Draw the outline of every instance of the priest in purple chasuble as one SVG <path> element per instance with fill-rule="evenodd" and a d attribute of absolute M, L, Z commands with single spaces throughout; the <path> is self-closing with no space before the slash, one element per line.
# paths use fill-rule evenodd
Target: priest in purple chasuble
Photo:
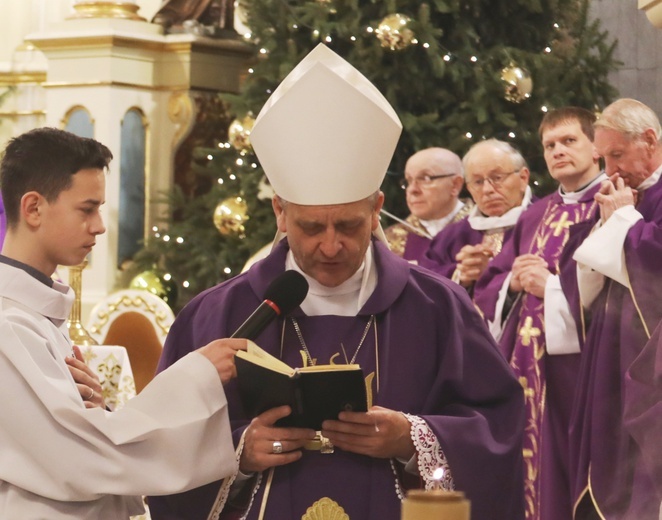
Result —
<path fill-rule="evenodd" d="M 576 282 L 568 284 L 562 270 L 572 271 L 576 268 L 567 244 L 571 227 L 586 220 L 594 223 L 597 207 L 594 196 L 607 176 L 600 173 L 597 153 L 593 144 L 595 115 L 583 108 L 567 107 L 547 113 L 540 124 L 540 134 L 549 173 L 560 185 L 557 191 L 529 206 L 515 225 L 512 237 L 475 285 L 474 301 L 485 317 L 504 355 L 511 365 L 524 390 L 527 415 L 524 444 L 526 519 L 561 520 L 572 518 L 568 450 L 568 429 L 584 332 Z M 562 269 L 561 262 L 570 264 Z"/>
<path fill-rule="evenodd" d="M 428 248 L 433 237 L 450 224 L 465 219 L 473 206 L 473 201 L 458 199 L 463 185 L 463 169 L 460 157 L 449 150 L 437 147 L 419 150 L 407 160 L 402 187 L 405 191 L 407 205 L 411 213 L 406 219 L 384 229 L 391 251 L 415 264 Z"/>
<path fill-rule="evenodd" d="M 595 125 L 595 146 L 605 162 L 605 171 L 609 177 L 596 196 L 600 212 L 600 222 L 593 228 L 585 231 L 588 236 L 573 254 L 578 266 L 578 283 L 583 304 L 591 309 L 592 318 L 582 354 L 576 399 L 571 420 L 571 471 L 575 504 L 575 518 L 637 519 L 657 517 L 659 509 L 651 474 L 637 442 L 624 425 L 623 409 L 632 404 L 624 393 L 625 374 L 642 350 L 662 317 L 662 184 L 659 180 L 662 173 L 662 150 L 659 143 L 662 132 L 658 118 L 649 107 L 633 99 L 620 99 L 605 108 Z"/>
<path fill-rule="evenodd" d="M 662 503 L 662 419 L 662 352 L 662 325 L 658 325 L 649 341 L 641 353 L 627 371 L 625 381 L 625 396 L 624 417 L 626 429 L 635 439 L 642 454 L 642 460 L 652 477 L 655 488 L 655 496 L 650 498 L 657 504 Z"/>
<path fill-rule="evenodd" d="M 419 264 L 458 283 L 470 291 L 478 277 L 483 273 L 491 259 L 500 252 L 504 244 L 511 236 L 513 227 L 522 212 L 532 200 L 531 190 L 528 186 L 529 171 L 523 156 L 508 143 L 493 138 L 473 145 L 462 160 L 467 187 L 475 203 L 467 219 L 448 226 L 434 238 Z"/>
<path fill-rule="evenodd" d="M 378 216 L 384 200 L 379 188 L 401 131 L 399 119 L 384 98 L 361 74 L 322 44 L 314 49 L 279 86 L 258 116 L 251 135 L 252 145 L 277 195 L 272 199 L 279 229 L 274 250 L 246 272 L 197 296 L 180 312 L 169 334 L 158 369 L 165 368 L 205 338 L 231 335 L 261 302 L 268 284 L 287 268 L 301 272 L 311 286 L 301 307 L 269 324 L 255 340 L 259 346 L 291 366 L 354 362 L 362 366 L 373 405 L 368 412 L 342 412 L 336 420 L 325 421 L 320 432 L 305 429 L 276 427 L 274 422 L 290 413 L 287 407 L 272 408 L 254 418 L 245 416 L 235 386 L 227 389 L 240 471 L 222 482 L 179 495 L 149 498 L 153 520 L 180 518 L 195 520 L 213 518 L 311 519 L 330 509 L 341 518 L 399 520 L 402 499 L 408 488 L 460 489 L 470 499 L 473 519 L 523 519 L 522 452 L 524 413 L 521 389 L 464 289 L 392 254 L 384 243 Z M 320 434 L 324 449 L 310 449 L 310 441 Z M 352 117 L 354 134 L 348 135 L 346 110 Z M 325 107 L 322 115 L 310 108 Z"/>

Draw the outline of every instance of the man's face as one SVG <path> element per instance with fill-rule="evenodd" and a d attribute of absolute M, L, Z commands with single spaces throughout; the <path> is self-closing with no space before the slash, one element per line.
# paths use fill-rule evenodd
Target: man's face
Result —
<path fill-rule="evenodd" d="M 442 218 L 450 213 L 454 208 L 463 183 L 461 172 L 447 167 L 433 155 L 420 152 L 411 157 L 407 162 L 405 170 L 406 192 L 406 199 L 409 210 L 415 216 L 423 220 L 432 220 Z"/>
<path fill-rule="evenodd" d="M 50 203 L 41 197 L 39 202 L 37 231 L 41 245 L 41 256 L 36 267 L 46 274 L 51 275 L 58 265 L 70 266 L 80 264 L 90 252 L 95 244 L 97 235 L 104 233 L 105 229 L 99 208 L 105 201 L 105 176 L 103 171 L 98 169 L 84 169 L 75 174 L 70 188 L 61 192 L 56 200 Z"/>
<path fill-rule="evenodd" d="M 598 155 L 592 142 L 582 130 L 579 122 L 575 120 L 562 123 L 554 127 L 545 129 L 542 134 L 542 142 L 546 164 L 551 176 L 560 183 L 565 191 L 575 191 L 591 181 L 598 174 Z"/>
<path fill-rule="evenodd" d="M 362 263 L 373 232 L 379 224 L 379 213 L 385 197 L 380 193 L 375 205 L 368 199 L 346 204 L 332 205 L 306 206 L 288 203 L 283 208 L 276 197 L 273 202 L 279 231 L 287 233 L 288 243 L 297 263 L 304 273 L 312 277 L 321 284 L 328 287 L 335 287 L 347 280 L 357 271 Z"/>
<path fill-rule="evenodd" d="M 499 150 L 485 148 L 474 155 L 465 166 L 465 177 L 468 189 L 481 213 L 490 217 L 503 215 L 511 209 L 521 204 L 529 179 L 529 172 L 527 168 L 516 170 L 510 156 Z"/>
<path fill-rule="evenodd" d="M 652 162 L 655 139 L 654 132 L 652 136 L 645 133 L 641 136 L 633 138 L 615 130 L 598 127 L 595 134 L 595 144 L 598 154 L 604 158 L 606 174 L 610 176 L 616 173 L 623 179 L 626 185 L 632 188 L 636 188 L 656 170 Z"/>

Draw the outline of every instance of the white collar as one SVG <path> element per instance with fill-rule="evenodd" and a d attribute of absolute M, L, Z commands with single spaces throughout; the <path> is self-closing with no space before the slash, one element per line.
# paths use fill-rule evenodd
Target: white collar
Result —
<path fill-rule="evenodd" d="M 530 203 L 532 198 L 531 188 L 527 185 L 521 205 L 513 208 L 502 215 L 497 217 L 489 217 L 482 214 L 476 204 L 472 209 L 468 218 L 469 223 L 472 229 L 479 231 L 484 231 L 502 228 L 508 228 L 514 226 L 522 212 Z"/>
<path fill-rule="evenodd" d="M 437 234 L 447 226 L 462 208 L 465 204 L 458 199 L 455 206 L 451 212 L 445 216 L 441 218 L 437 219 L 427 220 L 419 219 L 419 221 L 425 228 L 432 237 L 436 236 Z"/>
<path fill-rule="evenodd" d="M 564 192 L 559 185 L 558 192 L 562 199 L 565 204 L 576 204 L 583 197 L 585 193 L 596 185 L 602 182 L 608 178 L 604 172 L 600 172 L 600 174 L 596 178 L 583 188 L 580 190 L 572 192 Z"/>
<path fill-rule="evenodd" d="M 635 188 L 639 191 L 643 191 L 649 188 L 657 183 L 662 175 L 662 163 L 655 171 L 638 186 Z"/>
<path fill-rule="evenodd" d="M 375 290 L 377 283 L 377 273 L 373 258 L 372 243 L 366 251 L 364 261 L 356 272 L 347 280 L 336 287 L 326 287 L 302 271 L 296 262 L 291 249 L 287 252 L 285 269 L 292 269 L 297 271 L 305 277 L 309 285 L 309 290 L 301 308 L 305 314 L 310 316 L 325 315 L 356 316 L 365 303 Z"/>

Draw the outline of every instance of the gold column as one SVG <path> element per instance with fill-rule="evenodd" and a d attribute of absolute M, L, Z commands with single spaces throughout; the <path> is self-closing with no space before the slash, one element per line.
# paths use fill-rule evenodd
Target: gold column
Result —
<path fill-rule="evenodd" d="M 82 272 L 88 262 L 86 258 L 84 262 L 76 266 L 69 267 L 69 284 L 73 290 L 75 295 L 75 299 L 70 314 L 67 324 L 70 338 L 73 344 L 80 346 L 85 346 L 96 345 L 97 343 L 84 328 L 81 322 L 81 300 L 82 278 Z"/>
<path fill-rule="evenodd" d="M 76 2 L 73 6 L 75 13 L 67 19 L 92 18 L 116 18 L 143 21 L 147 20 L 137 14 L 139 7 L 135 2 L 129 1 L 86 0 Z"/>

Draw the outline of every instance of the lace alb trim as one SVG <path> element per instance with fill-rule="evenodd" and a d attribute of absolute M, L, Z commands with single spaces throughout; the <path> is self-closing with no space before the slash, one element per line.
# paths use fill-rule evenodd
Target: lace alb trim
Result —
<path fill-rule="evenodd" d="M 213 506 L 208 516 L 208 520 L 218 520 L 221 513 L 227 501 L 233 484 L 238 474 L 238 470 L 234 474 L 224 479 L 220 488 Z M 251 495 L 251 499 L 245 514 L 242 516 L 242 520 L 246 518 L 250 510 L 254 500 L 255 495 L 260 487 L 262 475 L 261 473 L 257 475 L 257 480 Z M 245 431 L 243 432 L 235 453 L 237 464 L 237 468 L 239 468 L 240 460 L 244 445 L 244 439 Z"/>
<path fill-rule="evenodd" d="M 446 457 L 436 436 L 426 422 L 420 417 L 404 413 L 403 415 L 408 419 L 411 425 L 410 434 L 415 448 L 417 452 L 417 461 L 419 473 L 421 477 L 424 481 L 426 490 L 437 489 L 441 489 L 449 491 L 454 490 L 455 486 L 451 470 Z M 439 469 L 443 470 L 443 473 Z"/>

